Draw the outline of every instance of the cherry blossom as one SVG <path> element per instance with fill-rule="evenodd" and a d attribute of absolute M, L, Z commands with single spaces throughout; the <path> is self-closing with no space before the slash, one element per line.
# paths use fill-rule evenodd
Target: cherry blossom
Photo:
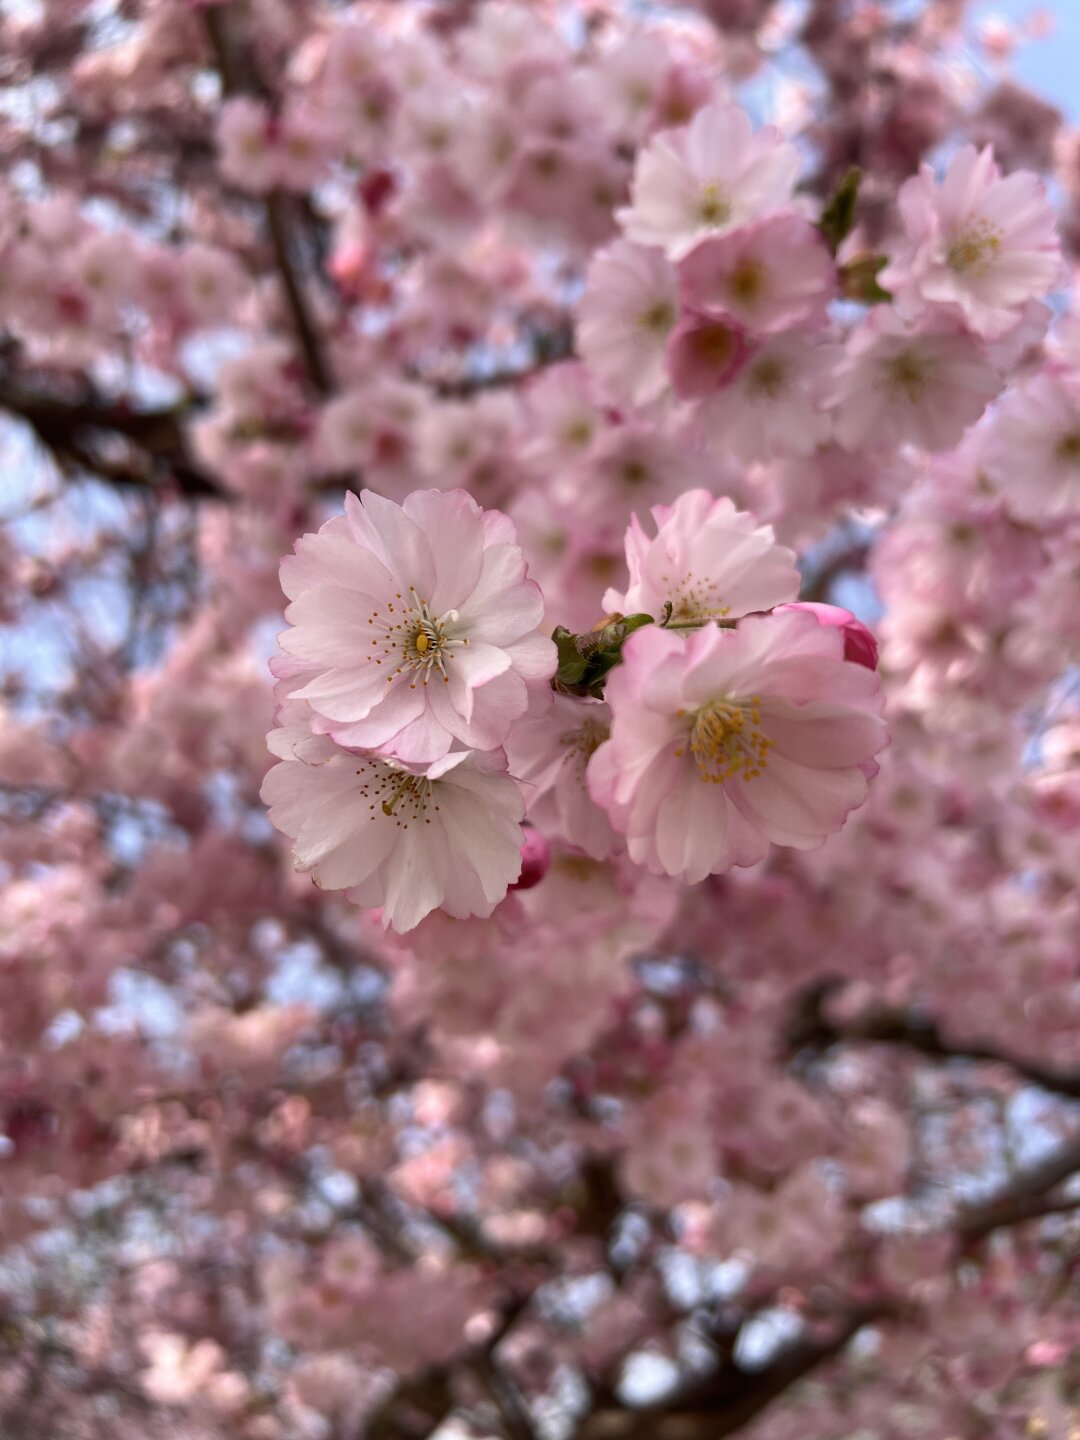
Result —
<path fill-rule="evenodd" d="M 901 188 L 897 202 L 907 238 L 882 275 L 882 284 L 895 292 L 901 305 L 911 309 L 941 306 L 957 309 L 974 333 L 993 338 L 1013 327 L 1025 302 L 1043 295 L 1059 280 L 1061 266 L 1054 216 L 1042 182 L 1034 174 L 1019 172 L 1003 178 L 990 148 L 963 147 L 953 159 L 939 185 L 928 166 Z"/>
<path fill-rule="evenodd" d="M 727 316 L 759 336 L 789 329 L 798 325 L 823 321 L 836 287 L 835 267 L 820 236 L 808 220 L 794 213 L 777 213 L 754 224 L 742 226 L 721 237 L 703 240 L 677 265 L 681 303 L 696 314 L 719 318 Z"/>
<path fill-rule="evenodd" d="M 577 339 L 582 357 L 615 399 L 641 405 L 659 397 L 667 388 L 666 354 L 668 341 L 678 317 L 676 275 L 660 253 L 619 240 L 595 256 L 588 271 L 586 291 L 579 308 Z"/>
<path fill-rule="evenodd" d="M 1004 494 L 1010 507 L 1020 516 L 1038 523 L 1050 523 L 1057 517 L 1071 518 L 1080 512 L 1080 380 L 1075 374 L 1047 374 L 1040 376 L 1006 396 L 986 431 L 981 451 L 982 463 L 995 486 Z"/>
<path fill-rule="evenodd" d="M 589 761 L 589 792 L 606 810 L 636 863 L 692 883 L 733 865 L 755 865 L 775 842 L 805 848 L 822 843 L 867 796 L 866 766 L 886 742 L 880 688 L 870 671 L 843 659 L 843 638 L 835 627 L 821 625 L 812 613 L 790 611 L 762 617 L 750 616 L 732 631 L 709 626 L 687 637 L 655 628 L 640 631 L 625 644 L 623 665 L 612 677 L 607 692 L 613 715 L 611 736 Z"/>
<path fill-rule="evenodd" d="M 1080 147 L 1074 119 L 1020 82 L 1044 18 L 986 21 L 974 1 L 611 1 L 45 0 L 1 8 L 6 163 L 0 183 L 0 407 L 5 460 L 0 563 L 0 1434 L 147 1440 L 422 1440 L 437 1434 L 576 1440 L 1066 1438 L 1076 1426 L 1077 1254 L 1080 797 L 1076 256 L 1080 246 Z"/>
<path fill-rule="evenodd" d="M 282 760 L 269 771 L 261 790 L 273 823 L 294 840 L 293 862 L 323 889 L 348 889 L 359 904 L 382 908 L 383 922 L 399 931 L 409 930 L 437 906 L 458 917 L 489 915 L 521 871 L 523 803 L 517 787 L 498 762 L 497 753 L 457 751 L 422 767 L 349 752 L 287 715 L 288 722 L 270 736 L 271 748 Z"/>
<path fill-rule="evenodd" d="M 949 329 L 909 329 L 892 309 L 879 306 L 849 340 L 845 359 L 836 376 L 836 438 L 849 449 L 860 449 L 872 441 L 896 444 L 908 442 L 939 452 L 957 444 L 1001 389 L 1001 380 L 981 344 L 969 335 Z"/>
<path fill-rule="evenodd" d="M 626 237 L 637 244 L 662 247 L 672 260 L 679 261 L 708 235 L 721 235 L 789 203 L 800 167 L 796 150 L 771 126 L 754 133 L 748 113 L 728 100 L 717 100 L 697 112 L 689 126 L 659 133 L 639 155 L 632 186 L 632 204 L 618 214 Z"/>
<path fill-rule="evenodd" d="M 538 629 L 543 599 L 528 573 L 509 520 L 494 512 L 485 512 L 464 492 L 414 492 L 400 507 L 366 490 L 347 499 L 345 514 L 298 542 L 295 555 L 283 563 L 282 580 L 290 599 L 282 648 L 304 668 L 303 683 L 289 693 L 308 701 L 338 743 L 366 748 L 383 747 L 405 761 L 428 762 L 446 755 L 454 741 L 488 750 L 498 747 L 552 674 L 554 649 Z"/>
<path fill-rule="evenodd" d="M 753 515 L 738 510 L 727 496 L 716 499 L 700 489 L 683 493 L 674 505 L 653 507 L 656 536 L 649 538 L 635 515 L 626 534 L 626 556 L 630 582 L 626 592 L 608 591 L 604 597 L 605 608 L 630 613 L 643 612 L 681 624 L 736 619 L 753 612 L 769 610 L 797 595 L 800 583 L 793 552 L 775 543 L 772 527 L 756 525 Z"/>

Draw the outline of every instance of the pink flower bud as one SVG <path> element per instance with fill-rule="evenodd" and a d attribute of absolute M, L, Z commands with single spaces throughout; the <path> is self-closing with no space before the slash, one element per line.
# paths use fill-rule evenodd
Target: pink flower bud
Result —
<path fill-rule="evenodd" d="M 543 879 L 550 867 L 550 847 L 546 836 L 539 830 L 532 826 L 526 825 L 524 829 L 525 840 L 521 848 L 522 868 L 518 880 L 508 888 L 512 890 L 524 890 L 531 889 Z"/>
<path fill-rule="evenodd" d="M 878 661 L 878 646 L 876 638 L 870 629 L 846 609 L 835 605 L 813 602 L 793 602 L 776 608 L 783 610 L 800 610 L 812 612 L 821 625 L 840 628 L 844 636 L 844 658 L 876 671 Z"/>

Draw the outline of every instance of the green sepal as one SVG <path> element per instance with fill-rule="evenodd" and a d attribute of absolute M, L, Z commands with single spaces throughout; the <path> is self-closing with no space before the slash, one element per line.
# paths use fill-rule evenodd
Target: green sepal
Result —
<path fill-rule="evenodd" d="M 833 195 L 824 208 L 818 227 L 834 256 L 854 227 L 858 197 L 863 173 L 858 167 L 852 167 L 846 172 Z"/>
<path fill-rule="evenodd" d="M 847 299 L 867 304 L 885 303 L 892 299 L 892 294 L 880 285 L 878 276 L 888 263 L 888 257 L 875 254 L 863 254 L 856 257 L 840 268 L 839 275 L 842 296 Z"/>
<path fill-rule="evenodd" d="M 652 615 L 636 614 L 617 617 L 598 629 L 584 634 L 575 634 L 561 626 L 556 628 L 552 636 L 558 652 L 558 664 L 553 683 L 554 688 L 561 693 L 601 699 L 606 675 L 621 661 L 621 647 L 627 637 L 636 630 L 654 622 Z"/>

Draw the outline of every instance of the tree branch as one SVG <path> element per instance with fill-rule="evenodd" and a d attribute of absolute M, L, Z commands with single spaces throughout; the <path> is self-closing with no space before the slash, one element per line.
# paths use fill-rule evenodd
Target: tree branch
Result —
<path fill-rule="evenodd" d="M 80 399 L 65 399 L 45 394 L 9 372 L 0 375 L 0 408 L 29 425 L 42 445 L 50 451 L 61 466 L 81 468 L 118 487 L 159 491 L 174 488 L 186 497 L 228 500 L 233 498 L 214 477 L 194 463 L 188 453 L 183 427 L 183 411 L 177 407 L 139 411 L 120 404 L 103 401 L 90 394 Z M 110 456 L 102 451 L 103 442 L 129 441 L 130 454 L 125 457 Z"/>
<path fill-rule="evenodd" d="M 833 983 L 826 983 L 810 993 L 801 1001 L 786 1038 L 786 1050 L 789 1055 L 803 1050 L 822 1051 L 842 1042 L 880 1044 L 901 1047 L 931 1058 L 997 1064 L 1009 1067 L 1017 1075 L 1046 1091 L 1074 1099 L 1080 1098 L 1080 1071 L 1055 1070 L 978 1043 L 955 1045 L 947 1040 L 930 1017 L 909 1012 L 881 1009 L 852 1021 L 836 1024 L 825 1013 L 825 1004 L 836 987 Z"/>
<path fill-rule="evenodd" d="M 1061 1213 L 1080 1206 L 1080 1197 L 1055 1199 L 1051 1193 L 1080 1172 L 1080 1130 L 1041 1161 L 1025 1169 L 988 1200 L 964 1207 L 955 1226 L 959 1236 L 968 1243 L 977 1242 L 996 1230 L 1055 1213 Z"/>
<path fill-rule="evenodd" d="M 284 290 L 293 325 L 311 384 L 321 396 L 333 393 L 334 385 L 293 256 L 286 197 L 276 190 L 266 198 L 264 210 L 276 267 Z M 203 11 L 206 31 L 226 96 L 250 94 L 266 100 L 267 94 L 245 55 L 241 54 L 232 44 L 225 8 L 212 5 Z"/>
<path fill-rule="evenodd" d="M 891 1313 L 886 1306 L 878 1304 L 855 1307 L 838 1321 L 830 1335 L 823 1339 L 805 1338 L 785 1347 L 769 1367 L 748 1373 L 729 1361 L 707 1376 L 693 1382 L 660 1404 L 635 1410 L 611 1405 L 591 1411 L 579 1424 L 573 1440 L 716 1440 L 735 1433 L 818 1367 L 840 1354 L 859 1330 Z"/>

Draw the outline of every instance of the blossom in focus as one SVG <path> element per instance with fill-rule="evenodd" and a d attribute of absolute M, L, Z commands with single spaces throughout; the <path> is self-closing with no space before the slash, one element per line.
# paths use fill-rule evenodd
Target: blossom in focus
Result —
<path fill-rule="evenodd" d="M 630 859 L 652 871 L 695 883 L 709 875 L 762 860 L 773 842 L 802 850 L 820 845 L 866 797 L 873 757 L 886 745 L 880 686 L 873 671 L 844 659 L 844 638 L 839 628 L 821 625 L 811 612 L 789 611 L 745 618 L 734 630 L 708 626 L 688 636 L 651 626 L 633 633 L 623 648 L 623 663 L 611 674 L 606 692 L 613 716 L 611 737 L 589 762 L 588 789 L 626 840 Z"/>
<path fill-rule="evenodd" d="M 717 100 L 697 112 L 687 127 L 660 132 L 639 155 L 633 178 L 631 205 L 617 213 L 626 237 L 637 244 L 662 247 L 673 261 L 683 259 L 705 236 L 723 234 L 789 204 L 800 169 L 799 153 L 770 125 L 755 133 L 745 110 L 727 100 Z"/>
<path fill-rule="evenodd" d="M 879 278 L 903 309 L 916 313 L 930 306 L 954 306 L 972 332 L 996 339 L 1016 324 L 1026 301 L 1041 298 L 1058 283 L 1063 268 L 1055 219 L 1042 179 L 1022 170 L 1003 178 L 989 146 L 980 151 L 968 144 L 957 153 L 939 184 L 928 165 L 901 187 L 898 204 L 907 237 Z"/>
<path fill-rule="evenodd" d="M 295 868 L 310 873 L 320 889 L 349 891 L 349 898 L 366 907 L 382 907 L 383 924 L 404 933 L 437 907 L 458 918 L 490 915 L 522 870 L 524 804 L 517 783 L 506 774 L 503 753 L 456 751 L 424 767 L 346 751 L 327 736 L 312 735 L 300 705 L 286 705 L 281 726 L 269 735 L 269 747 L 281 759 L 265 776 L 261 793 L 273 824 L 292 839 Z"/>
<path fill-rule="evenodd" d="M 776 543 L 771 526 L 759 526 L 752 514 L 737 510 L 730 498 L 713 498 L 708 492 L 698 489 L 685 492 L 674 504 L 652 507 L 657 535 L 649 537 L 635 514 L 624 539 L 630 583 L 625 592 L 608 589 L 603 600 L 605 610 L 628 614 L 647 613 L 659 622 L 670 604 L 672 622 L 685 624 L 724 619 L 731 620 L 785 603 L 797 595 L 801 583 L 793 551 Z"/>
<path fill-rule="evenodd" d="M 392 752 L 399 760 L 424 764 L 446 755 L 454 742 L 484 751 L 498 747 L 533 700 L 545 704 L 555 663 L 554 645 L 538 628 L 544 608 L 540 589 L 531 580 L 511 522 L 498 512 L 483 510 L 461 490 L 413 492 L 401 507 L 369 491 L 346 497 L 346 513 L 300 539 L 281 567 L 282 585 L 290 601 L 281 643 L 288 659 L 277 673 L 305 681 L 290 693 L 309 702 L 325 729 L 342 745 Z"/>

